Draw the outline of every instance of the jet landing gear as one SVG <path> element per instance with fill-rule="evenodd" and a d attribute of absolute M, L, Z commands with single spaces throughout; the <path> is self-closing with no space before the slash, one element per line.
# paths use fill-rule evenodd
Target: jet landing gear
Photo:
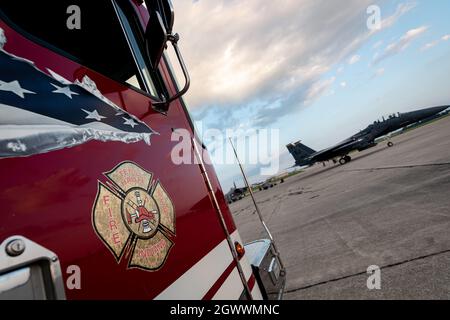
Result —
<path fill-rule="evenodd" d="M 347 156 L 342 157 L 339 161 L 340 164 L 343 165 L 344 165 L 350 162 L 352 159 L 351 157 L 347 155 Z"/>
<path fill-rule="evenodd" d="M 389 147 L 390 148 L 394 146 L 394 143 L 390 141 L 387 143 L 388 148 Z"/>

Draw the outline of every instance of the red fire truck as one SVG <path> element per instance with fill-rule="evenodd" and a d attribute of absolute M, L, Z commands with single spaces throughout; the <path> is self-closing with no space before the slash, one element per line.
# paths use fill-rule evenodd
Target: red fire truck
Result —
<path fill-rule="evenodd" d="M 214 170 L 210 164 L 206 150 L 195 131 L 182 97 L 188 89 L 190 80 L 177 44 L 179 37 L 172 32 L 174 13 L 170 0 L 58 0 L 26 1 L 2 1 L 0 8 L 0 299 L 257 299 L 282 298 L 286 273 L 272 237 L 243 245 Z M 174 146 L 178 143 L 173 138 L 179 130 L 188 130 L 193 163 L 176 164 L 171 160 Z M 178 85 L 167 52 L 169 48 L 174 50 L 186 84 Z"/>

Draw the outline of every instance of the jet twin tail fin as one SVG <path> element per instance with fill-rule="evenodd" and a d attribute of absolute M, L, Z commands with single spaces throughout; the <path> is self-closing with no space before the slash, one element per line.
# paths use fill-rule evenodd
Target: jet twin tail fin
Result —
<path fill-rule="evenodd" d="M 316 151 L 301 143 L 301 141 L 298 141 L 298 142 L 287 145 L 287 148 L 296 161 L 296 165 L 297 165 L 301 166 L 310 164 L 309 158 L 312 155 L 317 152 Z"/>

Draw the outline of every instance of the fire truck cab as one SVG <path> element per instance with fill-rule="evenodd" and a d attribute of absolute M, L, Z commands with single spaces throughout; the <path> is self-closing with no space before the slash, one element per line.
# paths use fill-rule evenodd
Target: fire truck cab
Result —
<path fill-rule="evenodd" d="M 197 135 L 183 99 L 191 81 L 177 45 L 179 36 L 173 32 L 174 12 L 170 0 L 58 0 L 37 0 L 28 2 L 4 1 L 0 4 L 0 178 L 0 299 L 266 299 L 283 297 L 286 272 L 272 238 L 259 240 L 244 246 L 213 167 L 210 163 L 207 151 Z M 192 163 L 175 164 L 172 160 L 174 147 L 181 142 L 177 135 L 180 130 L 189 131 Z M 178 83 L 167 52 L 172 46 L 184 77 L 183 83 Z"/>

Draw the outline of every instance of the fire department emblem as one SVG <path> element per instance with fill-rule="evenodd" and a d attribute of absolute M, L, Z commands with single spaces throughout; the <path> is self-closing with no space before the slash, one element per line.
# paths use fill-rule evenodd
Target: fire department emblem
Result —
<path fill-rule="evenodd" d="M 99 182 L 97 195 L 93 210 L 93 225 L 98 236 L 110 250 L 119 264 L 125 256 L 128 261 L 128 268 L 137 268 L 152 271 L 159 270 L 164 264 L 170 251 L 174 244 L 175 231 L 175 211 L 172 201 L 159 181 L 153 180 L 153 174 L 145 170 L 133 162 L 124 162 L 105 174 L 109 181 L 105 183 Z"/>

